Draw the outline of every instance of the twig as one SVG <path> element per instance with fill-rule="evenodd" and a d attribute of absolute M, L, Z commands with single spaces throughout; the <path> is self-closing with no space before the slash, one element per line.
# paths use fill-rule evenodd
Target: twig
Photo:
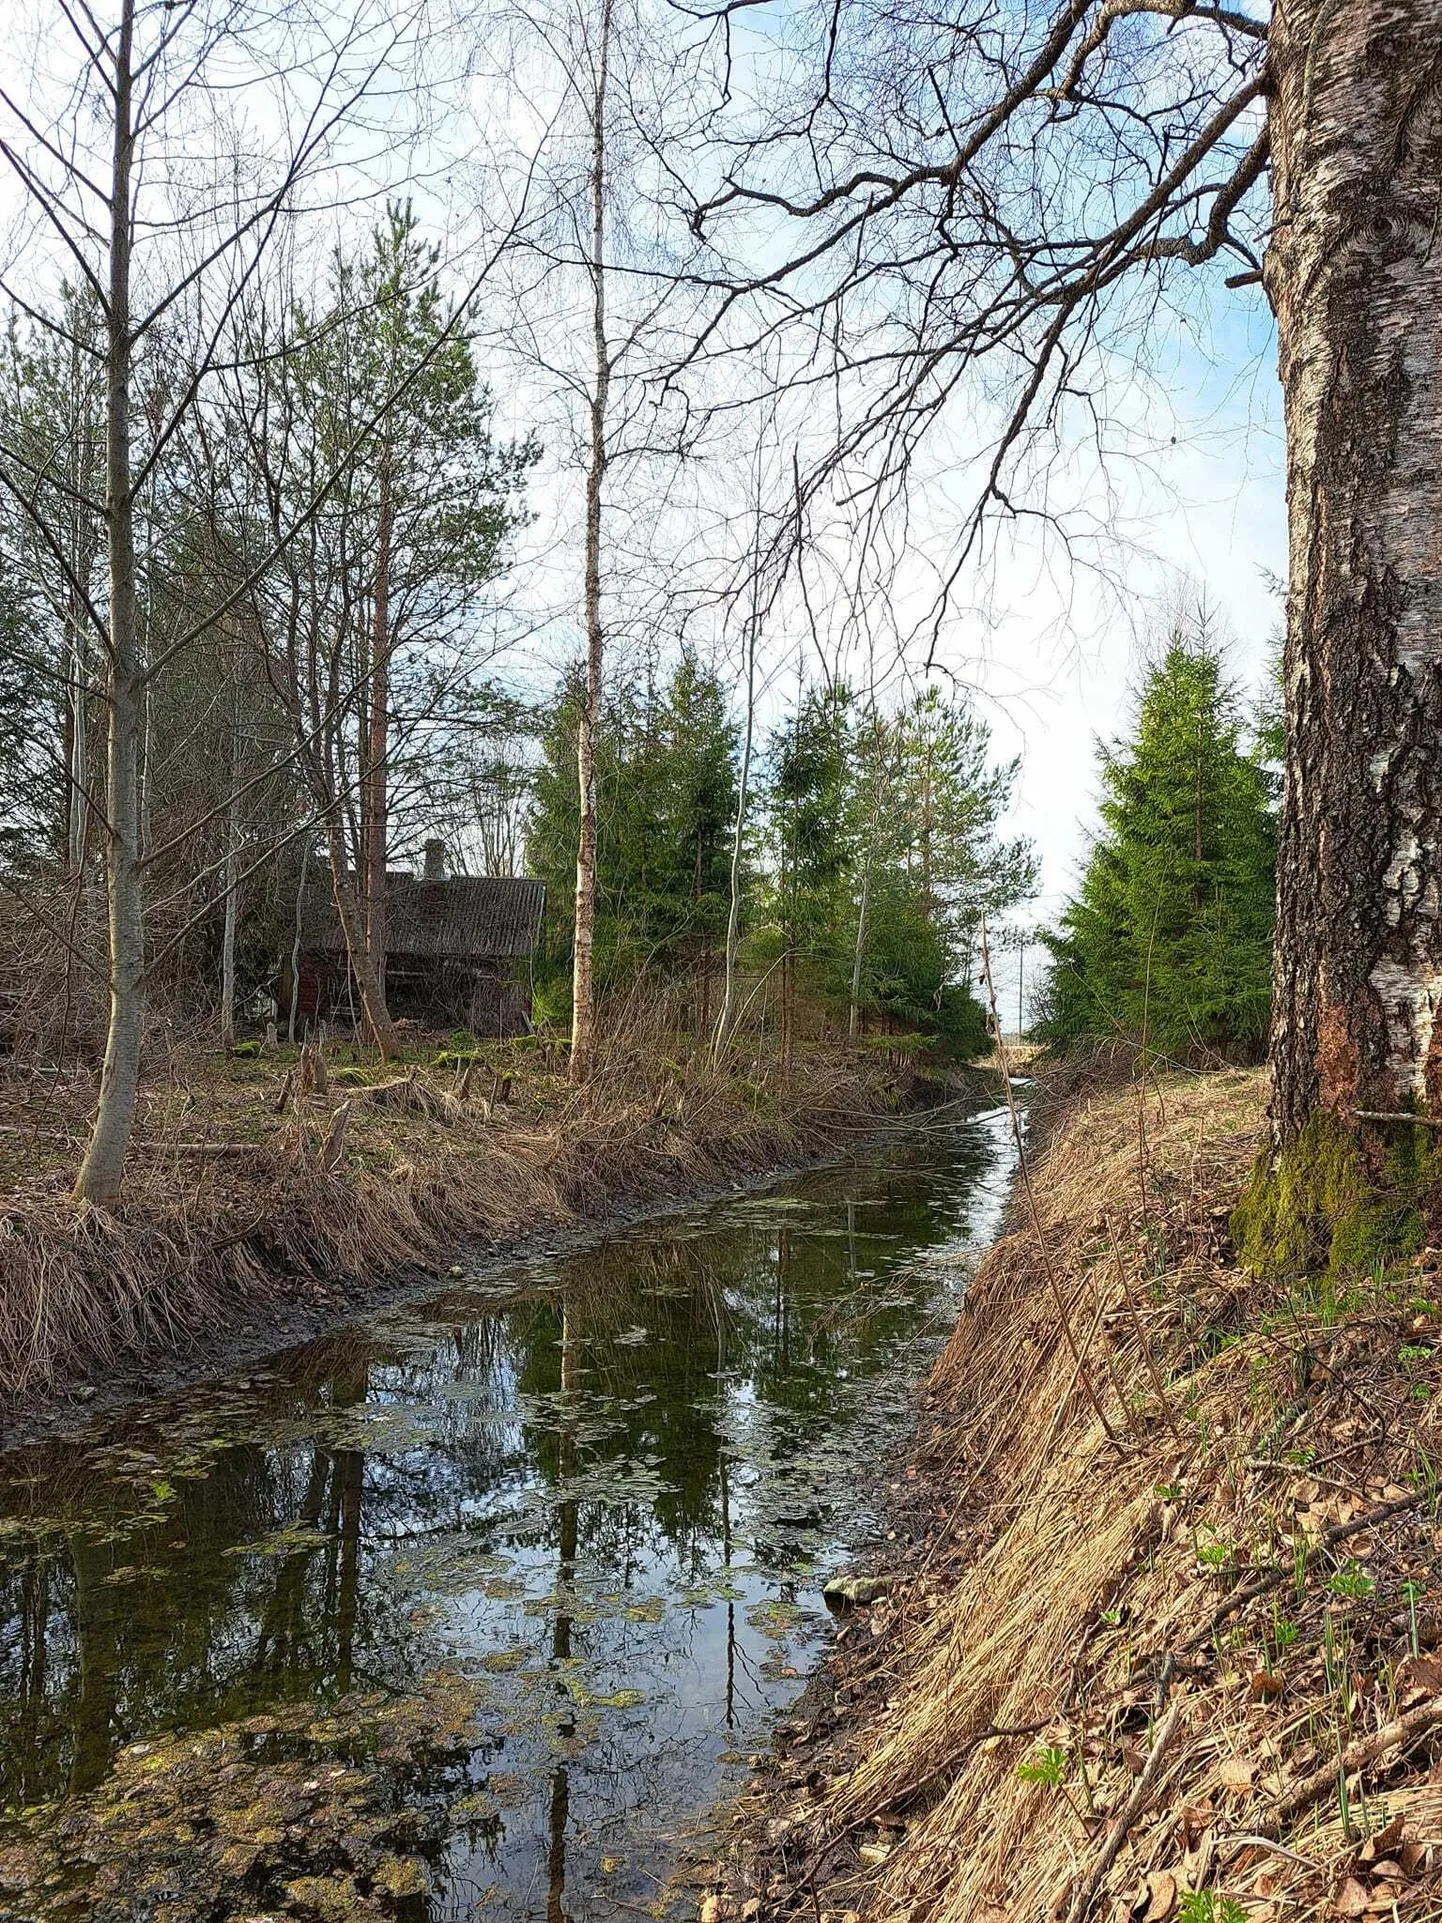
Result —
<path fill-rule="evenodd" d="M 268 1144 L 245 1141 L 219 1141 L 213 1142 L 193 1141 L 174 1143 L 136 1144 L 141 1149 L 149 1147 L 155 1153 L 166 1153 L 189 1158 L 243 1158 L 263 1153 Z"/>
<path fill-rule="evenodd" d="M 1179 1725 L 1184 1704 L 1178 1700 L 1158 1725 L 1151 1749 L 1141 1775 L 1115 1823 L 1108 1834 L 1098 1859 L 1067 1909 L 1066 1923 L 1080 1923 L 1090 1906 L 1125 1842 L 1131 1825 L 1141 1813 L 1154 1790 L 1169 1745 Z"/>
<path fill-rule="evenodd" d="M 1442 1696 L 1435 1696 L 1367 1737 L 1356 1740 L 1345 1749 L 1339 1758 L 1326 1764 L 1298 1783 L 1282 1798 L 1268 1822 L 1267 1828 L 1279 1827 L 1289 1817 L 1331 1792 L 1340 1778 L 1360 1768 L 1388 1749 L 1405 1746 L 1442 1720 Z"/>
<path fill-rule="evenodd" d="M 1018 1167 L 1038 1248 L 1059 1317 L 1062 1335 L 1076 1363 L 1090 1402 L 1108 1439 L 1121 1451 L 1123 1445 L 1107 1416 L 1071 1329 L 1066 1306 L 1051 1257 L 1032 1184 L 1019 1113 L 1011 1084 L 1009 1062 L 1001 1028 L 991 970 L 986 915 L 982 913 L 980 929 L 982 966 L 1005 1093 L 1018 1160 Z"/>
<path fill-rule="evenodd" d="M 1104 1218 L 1123 1295 L 1133 1323 L 1147 1369 L 1160 1404 L 1164 1419 L 1175 1438 L 1181 1442 L 1183 1438 L 1154 1358 L 1134 1300 L 1122 1256 L 1120 1244 L 1109 1211 Z"/>
<path fill-rule="evenodd" d="M 1215 1846 L 1218 1851 L 1231 1848 L 1253 1847 L 1284 1858 L 1310 1871 L 1317 1872 L 1325 1867 L 1316 1860 L 1260 1834 L 1240 1833 L 1217 1838 Z"/>
<path fill-rule="evenodd" d="M 1279 1459 L 1251 1457 L 1247 1459 L 1246 1466 L 1250 1469 L 1290 1474 L 1314 1482 L 1320 1487 L 1326 1487 L 1353 1496 L 1357 1495 L 1356 1479 L 1350 1482 L 1321 1474 L 1311 1467 Z"/>
<path fill-rule="evenodd" d="M 1237 1591 L 1222 1604 L 1204 1626 L 1180 1645 L 1180 1651 L 1184 1652 L 1211 1641 L 1217 1632 L 1231 1617 L 1296 1573 L 1296 1564 L 1285 1564 L 1265 1574 L 1245 1589 Z M 1373 1527 L 1419 1504 L 1424 1499 L 1424 1492 L 1418 1491 L 1327 1529 L 1306 1555 L 1304 1566 L 1309 1565 L 1325 1547 Z"/>

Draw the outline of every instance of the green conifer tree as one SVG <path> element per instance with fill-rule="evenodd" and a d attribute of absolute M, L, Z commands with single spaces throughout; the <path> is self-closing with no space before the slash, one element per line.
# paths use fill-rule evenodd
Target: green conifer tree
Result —
<path fill-rule="evenodd" d="M 1178 629 L 1142 687 L 1132 739 L 1101 748 L 1102 826 L 1077 891 L 1048 942 L 1053 958 L 1046 1009 L 1038 1032 L 1057 1042 L 1104 1036 L 1146 1037 L 1150 1045 L 1189 1060 L 1258 1053 L 1265 1041 L 1269 1011 L 1276 835 L 1265 749 L 1247 740 L 1240 699 L 1204 629 L 1189 636 Z"/>

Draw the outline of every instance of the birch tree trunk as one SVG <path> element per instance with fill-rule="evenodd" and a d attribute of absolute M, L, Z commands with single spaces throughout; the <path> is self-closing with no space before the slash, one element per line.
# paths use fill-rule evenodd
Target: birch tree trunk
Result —
<path fill-rule="evenodd" d="M 397 1059 L 402 1049 L 373 968 L 369 945 L 365 939 L 364 909 L 348 864 L 345 836 L 336 807 L 326 813 L 325 828 L 335 902 L 350 965 L 360 996 L 365 1024 L 384 1062 Z"/>
<path fill-rule="evenodd" d="M 240 862 L 239 797 L 235 790 L 236 774 L 233 762 L 230 777 L 232 791 L 226 814 L 226 850 L 224 874 L 224 912 L 221 955 L 221 985 L 220 1040 L 223 1048 L 230 1052 L 235 1046 L 235 958 Z"/>
<path fill-rule="evenodd" d="M 753 567 L 752 603 L 746 643 L 746 713 L 738 779 L 737 802 L 730 866 L 730 891 L 725 947 L 724 995 L 713 1038 L 713 1062 L 719 1065 L 730 1042 L 736 1018 L 737 962 L 739 949 L 742 877 L 749 784 L 754 736 L 755 708 L 755 675 L 758 617 L 755 571 Z"/>
<path fill-rule="evenodd" d="M 863 870 L 851 977 L 848 1034 L 850 1040 L 857 1041 L 860 1033 L 860 996 L 868 932 L 870 893 L 872 874 L 872 850 L 868 848 Z"/>
<path fill-rule="evenodd" d="M 389 672 L 391 644 L 389 618 L 389 574 L 392 533 L 391 479 L 389 449 L 383 449 L 381 457 L 368 736 L 365 746 L 366 776 L 362 831 L 365 935 L 371 969 L 381 1001 L 385 1000 L 387 935 L 386 914 L 386 870 L 388 847 Z"/>
<path fill-rule="evenodd" d="M 1442 246 L 1438 242 L 1442 139 L 1436 0 L 1398 0 L 1382 9 L 1360 0 L 1294 0 L 1273 22 L 1271 129 L 1275 230 L 1264 279 L 1277 318 L 1287 434 L 1290 583 L 1285 669 L 1288 747 L 1279 854 L 1279 903 L 1272 1044 L 1274 1137 L 1279 1148 L 1293 1143 L 1312 1111 L 1442 1109 L 1442 634 Z"/>
<path fill-rule="evenodd" d="M 109 570 L 109 623 L 107 671 L 106 840 L 109 953 L 109 1019 L 96 1118 L 74 1189 L 76 1200 L 108 1205 L 118 1197 L 136 1109 L 144 1016 L 143 877 L 140 840 L 140 745 L 145 691 L 140 663 L 130 435 L 132 345 L 130 305 L 132 183 L 135 137 L 132 122 L 132 70 L 135 0 L 122 0 L 113 73 L 114 131 L 111 180 L 106 368 L 106 515 Z"/>
<path fill-rule="evenodd" d="M 594 374 L 589 413 L 589 456 L 585 492 L 584 606 L 587 637 L 586 678 L 577 736 L 579 820 L 573 951 L 573 1009 L 570 1077 L 575 1083 L 587 1080 L 595 1066 L 594 955 L 597 842 L 596 741 L 601 706 L 604 639 L 601 600 L 601 548 L 603 493 L 607 464 L 607 422 L 611 363 L 607 329 L 605 260 L 607 175 L 606 114 L 612 0 L 603 0 L 592 116 L 592 155 L 589 182 L 591 209 L 590 259 Z"/>

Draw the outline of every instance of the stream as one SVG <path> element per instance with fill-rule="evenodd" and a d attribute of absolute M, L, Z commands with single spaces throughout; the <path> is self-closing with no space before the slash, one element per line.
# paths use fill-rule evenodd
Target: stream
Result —
<path fill-rule="evenodd" d="M 113 1923 L 276 1923 L 277 1919 L 608 1923 L 697 1912 L 687 1868 L 705 1851 L 707 1812 L 739 1786 L 772 1721 L 799 1693 L 829 1630 L 820 1586 L 875 1529 L 876 1468 L 907 1439 L 918 1381 L 946 1339 L 977 1253 L 996 1232 L 1012 1163 L 1008 1120 L 1003 1111 L 906 1132 L 845 1164 L 448 1284 L 445 1290 L 70 1439 L 0 1455 L 0 1919 Z"/>

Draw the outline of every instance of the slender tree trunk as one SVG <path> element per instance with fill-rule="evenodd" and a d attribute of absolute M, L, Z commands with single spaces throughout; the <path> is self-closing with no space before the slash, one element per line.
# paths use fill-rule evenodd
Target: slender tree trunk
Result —
<path fill-rule="evenodd" d="M 587 637 L 586 678 L 577 739 L 579 822 L 573 950 L 573 1011 L 570 1077 L 578 1083 L 588 1079 L 595 1065 L 594 959 L 597 841 L 596 740 L 601 708 L 604 636 L 601 601 L 601 551 L 603 491 L 607 465 L 607 424 L 611 353 L 607 335 L 605 250 L 606 226 L 606 104 L 612 9 L 611 0 L 603 0 L 597 75 L 592 114 L 591 231 L 592 320 L 594 376 L 589 412 L 589 457 L 585 493 L 584 607 Z"/>
<path fill-rule="evenodd" d="M 384 449 L 381 456 L 368 740 L 362 844 L 364 851 L 365 929 L 370 965 L 382 1000 L 385 996 L 387 935 L 386 918 L 386 869 L 388 848 L 389 675 L 391 642 L 389 622 L 389 576 L 392 536 L 391 477 L 389 451 Z"/>
<path fill-rule="evenodd" d="M 85 517 L 79 498 L 94 485 L 94 464 L 89 417 L 82 400 L 82 361 L 78 338 L 71 343 L 70 370 L 70 401 L 71 483 L 75 493 L 69 516 L 68 561 L 72 579 L 65 597 L 66 706 L 64 720 L 66 784 L 66 854 L 71 873 L 80 874 L 84 864 L 87 829 L 89 782 L 87 720 L 85 692 L 88 661 L 86 618 L 77 583 L 90 580 L 92 559 Z"/>
<path fill-rule="evenodd" d="M 223 874 L 224 903 L 221 954 L 220 1042 L 227 1053 L 235 1047 L 235 950 L 238 914 L 241 838 L 241 796 L 239 791 L 240 725 L 236 661 L 233 657 L 225 664 L 229 686 L 230 725 L 227 773 L 228 793 L 224 827 L 225 851 Z"/>
<path fill-rule="evenodd" d="M 1279 903 L 1272 1044 L 1274 1134 L 1279 1147 L 1292 1143 L 1314 1110 L 1440 1108 L 1442 1087 L 1442 741 L 1442 251 L 1437 234 L 1442 156 L 1436 0 L 1403 0 L 1382 9 L 1358 0 L 1298 0 L 1277 14 L 1272 33 L 1271 135 L 1275 223 L 1264 279 L 1278 322 L 1288 453 L 1290 584 L 1285 670 L 1288 749 L 1279 851 Z"/>
<path fill-rule="evenodd" d="M 230 777 L 232 791 L 226 814 L 226 852 L 224 874 L 224 913 L 221 958 L 221 978 L 220 1040 L 223 1048 L 230 1052 L 235 1046 L 235 956 L 240 866 L 239 797 L 235 788 L 236 774 L 233 762 Z"/>
<path fill-rule="evenodd" d="M 863 869 L 851 979 L 848 1030 L 849 1038 L 854 1041 L 860 1036 L 860 994 L 868 930 L 870 889 L 872 876 L 872 856 L 869 849 Z"/>
<path fill-rule="evenodd" d="M 742 868 L 755 717 L 755 678 L 759 617 L 758 535 L 753 539 L 751 596 L 746 643 L 746 708 L 737 795 L 737 809 L 732 845 L 723 996 L 713 1039 L 713 1059 L 719 1063 L 730 1041 L 736 1017 L 737 961 L 739 950 Z M 758 473 L 757 526 L 759 530 L 759 502 L 760 482 Z"/>
<path fill-rule="evenodd" d="M 309 839 L 302 841 L 300 870 L 297 891 L 291 951 L 291 988 L 287 1030 L 287 1040 L 290 1045 L 295 1044 L 299 998 L 299 980 L 301 961 L 304 907 L 309 855 Z"/>
<path fill-rule="evenodd" d="M 337 807 L 326 814 L 325 829 L 335 902 L 350 965 L 361 998 L 362 1010 L 367 1029 L 384 1062 L 396 1059 L 401 1052 L 400 1042 L 372 967 L 369 947 L 365 939 L 363 908 L 347 863 L 346 842 Z"/>
<path fill-rule="evenodd" d="M 132 174 L 134 151 L 131 72 L 135 0 L 123 0 L 116 44 L 106 368 L 106 513 L 109 560 L 106 805 L 109 962 L 109 1021 L 96 1118 L 75 1186 L 76 1199 L 104 1205 L 118 1198 L 137 1102 L 144 1017 L 144 912 L 140 836 L 140 743 L 145 699 L 139 645 L 130 443 L 131 337 L 130 296 Z"/>
<path fill-rule="evenodd" d="M 730 1041 L 736 1015 L 737 965 L 739 949 L 742 869 L 749 788 L 749 778 L 754 738 L 756 627 L 753 619 L 748 633 L 746 711 L 737 795 L 737 810 L 733 836 L 730 870 L 730 893 L 725 948 L 723 997 L 714 1035 L 713 1056 L 719 1062 Z"/>

